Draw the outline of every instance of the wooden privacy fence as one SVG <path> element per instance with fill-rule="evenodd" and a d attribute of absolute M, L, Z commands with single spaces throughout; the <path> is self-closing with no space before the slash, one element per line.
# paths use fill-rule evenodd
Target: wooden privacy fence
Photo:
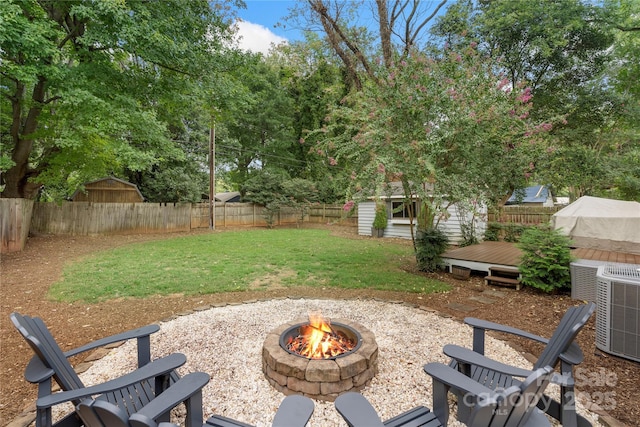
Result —
<path fill-rule="evenodd" d="M 0 198 L 0 253 L 19 251 L 23 249 L 29 232 L 29 227 L 34 203 L 32 200 L 16 198 Z"/>
<path fill-rule="evenodd" d="M 554 214 L 564 207 L 540 207 L 518 206 L 505 206 L 496 212 L 490 212 L 488 215 L 488 222 L 509 223 L 528 225 L 532 225 L 545 224 L 549 222 Z"/>
<path fill-rule="evenodd" d="M 106 234 L 144 233 L 183 231 L 209 227 L 210 215 L 208 203 L 190 204 L 124 203 L 65 202 L 61 204 L 53 203 L 35 203 L 31 223 L 31 231 L 36 233 L 81 235 Z M 263 207 L 250 203 L 215 203 L 215 228 L 266 226 Z M 274 225 L 293 225 L 305 222 L 345 222 L 354 225 L 358 217 L 344 219 L 341 205 L 315 205 L 307 209 L 303 219 L 301 213 L 292 209 L 283 209 L 274 219 Z"/>

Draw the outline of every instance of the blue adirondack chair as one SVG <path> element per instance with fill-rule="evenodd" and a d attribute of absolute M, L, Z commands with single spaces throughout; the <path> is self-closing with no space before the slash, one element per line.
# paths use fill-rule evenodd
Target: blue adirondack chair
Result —
<path fill-rule="evenodd" d="M 481 384 L 490 388 L 505 388 L 518 384 L 534 370 L 546 366 L 555 367 L 559 365 L 560 369 L 552 378 L 551 382 L 560 385 L 560 403 L 545 395 L 540 400 L 538 406 L 567 427 L 590 427 L 590 423 L 576 412 L 575 403 L 575 382 L 572 368 L 583 361 L 584 355 L 574 339 L 595 311 L 595 303 L 569 307 L 550 339 L 544 338 L 519 329 L 474 318 L 466 318 L 465 322 L 473 327 L 473 350 L 455 345 L 446 345 L 442 351 L 452 359 L 450 365 Z M 523 369 L 494 361 L 484 356 L 486 331 L 490 330 L 518 336 L 545 344 L 545 348 L 531 369 Z M 459 411 L 469 411 L 464 405 L 458 405 Z M 465 416 L 459 413 L 459 418 Z"/>
<path fill-rule="evenodd" d="M 438 363 L 431 363 L 424 366 L 425 372 L 433 378 L 433 413 L 426 406 L 418 406 L 383 422 L 379 417 L 372 405 L 359 393 L 352 392 L 341 395 L 335 400 L 335 407 L 350 427 L 446 427 L 449 419 L 449 407 L 447 394 L 452 389 L 462 393 L 463 399 L 473 407 L 463 421 L 468 427 L 543 427 L 552 425 L 543 413 L 535 406 L 548 384 L 553 370 L 549 367 L 537 369 L 518 385 L 502 390 L 493 390 L 484 386 L 446 365 Z"/>
<path fill-rule="evenodd" d="M 77 406 L 85 396 L 100 395 L 100 399 L 116 404 L 130 412 L 134 412 L 147 404 L 179 378 L 175 370 L 186 362 L 186 357 L 181 354 L 173 354 L 151 362 L 150 351 L 150 335 L 160 330 L 157 325 L 151 325 L 98 340 L 81 347 L 69 351 L 63 352 L 41 318 L 25 316 L 18 313 L 11 313 L 10 319 L 35 353 L 25 370 L 25 377 L 27 381 L 38 385 L 38 398 L 36 404 L 36 427 L 58 426 L 67 427 L 79 426 L 83 424 L 77 413 L 73 411 L 55 424 L 52 423 L 52 407 L 69 401 Z M 68 358 L 105 345 L 132 339 L 137 339 L 138 369 L 122 377 L 95 386 L 85 387 L 70 363 Z M 52 378 L 63 392 L 52 394 Z"/>

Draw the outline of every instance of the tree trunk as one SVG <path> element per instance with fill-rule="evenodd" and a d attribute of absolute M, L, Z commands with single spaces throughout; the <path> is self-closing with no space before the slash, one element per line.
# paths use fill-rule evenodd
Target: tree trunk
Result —
<path fill-rule="evenodd" d="M 382 50 L 385 66 L 391 68 L 393 57 L 391 41 L 391 31 L 386 0 L 376 0 L 378 9 L 379 23 L 379 27 Z"/>
<path fill-rule="evenodd" d="M 32 198 L 41 185 L 29 183 L 28 178 L 36 174 L 29 167 L 29 160 L 33 147 L 33 134 L 37 129 L 39 116 L 43 108 L 47 82 L 45 77 L 40 76 L 34 87 L 32 94 L 33 105 L 28 112 L 25 122 L 21 125 L 22 111 L 21 97 L 25 89 L 24 84 L 17 82 L 15 95 L 12 101 L 12 116 L 11 135 L 14 145 L 12 159 L 15 164 L 4 175 L 4 181 L 5 187 L 2 193 L 2 197 L 9 198 Z"/>

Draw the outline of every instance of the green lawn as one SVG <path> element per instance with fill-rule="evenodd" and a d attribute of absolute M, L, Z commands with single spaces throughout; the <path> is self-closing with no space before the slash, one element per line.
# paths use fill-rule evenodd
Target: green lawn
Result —
<path fill-rule="evenodd" d="M 353 289 L 362 288 L 427 293 L 449 290 L 448 284 L 402 271 L 401 266 L 414 256 L 411 245 L 403 245 L 381 239 L 350 239 L 333 236 L 327 230 L 309 229 L 253 229 L 246 231 L 204 234 L 129 245 L 121 248 L 100 252 L 78 260 L 64 268 L 62 280 L 51 286 L 50 295 L 54 300 L 95 302 L 124 297 L 144 297 L 152 295 L 185 294 L 204 294 L 222 292 L 264 289 L 275 284 L 286 287 L 303 286 Z"/>

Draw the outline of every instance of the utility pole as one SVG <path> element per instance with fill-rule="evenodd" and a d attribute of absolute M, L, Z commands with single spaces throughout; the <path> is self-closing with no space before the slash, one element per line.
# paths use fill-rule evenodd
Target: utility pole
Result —
<path fill-rule="evenodd" d="M 215 230 L 215 161 L 215 121 L 212 116 L 212 123 L 210 128 L 209 149 L 209 168 L 210 172 L 209 189 L 209 229 Z"/>

